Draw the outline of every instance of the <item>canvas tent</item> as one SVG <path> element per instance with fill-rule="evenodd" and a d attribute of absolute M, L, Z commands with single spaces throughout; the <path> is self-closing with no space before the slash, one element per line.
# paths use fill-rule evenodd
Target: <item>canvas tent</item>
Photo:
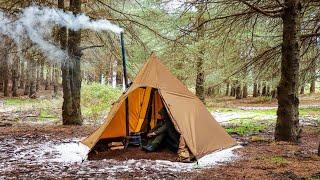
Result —
<path fill-rule="evenodd" d="M 126 110 L 125 101 L 128 100 L 129 128 L 129 132 L 141 132 L 146 122 L 150 123 L 151 129 L 155 125 L 157 117 L 157 112 L 164 106 L 171 118 L 176 129 L 184 139 L 186 144 L 190 151 L 197 159 L 211 152 L 233 146 L 235 142 L 216 121 L 200 100 L 191 92 L 175 77 L 169 71 L 157 58 L 153 53 L 144 65 L 134 80 L 132 84 L 127 90 L 114 104 L 104 122 L 101 126 L 88 137 L 81 142 L 92 149 L 99 140 L 126 136 Z M 148 112 L 151 112 L 151 118 L 146 119 Z M 151 101 L 151 111 L 147 111 Z"/>

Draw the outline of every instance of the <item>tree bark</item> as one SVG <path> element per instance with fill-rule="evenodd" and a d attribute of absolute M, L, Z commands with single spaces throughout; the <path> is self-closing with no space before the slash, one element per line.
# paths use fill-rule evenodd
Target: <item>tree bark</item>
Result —
<path fill-rule="evenodd" d="M 59 88 L 59 82 L 58 84 L 59 74 L 58 65 L 54 65 L 53 71 L 54 71 L 53 82 L 54 84 L 53 89 L 54 95 L 52 96 L 57 97 Z"/>
<path fill-rule="evenodd" d="M 303 95 L 305 93 L 304 88 L 305 90 L 304 84 L 302 84 L 300 88 L 300 94 Z"/>
<path fill-rule="evenodd" d="M 255 82 L 253 85 L 253 97 L 258 97 L 258 84 Z"/>
<path fill-rule="evenodd" d="M 267 96 L 267 87 L 266 83 L 263 83 L 262 90 L 262 96 Z"/>
<path fill-rule="evenodd" d="M 280 141 L 288 141 L 297 142 L 300 136 L 299 119 L 299 109 L 298 111 L 299 103 L 298 95 L 299 77 L 300 49 L 300 40 L 301 24 L 300 20 L 301 8 L 301 4 L 300 0 L 284 0 L 284 8 L 282 17 L 283 23 L 283 39 L 282 48 L 281 71 L 281 78 L 277 90 L 278 96 L 278 100 L 277 121 L 275 129 L 275 140 Z"/>
<path fill-rule="evenodd" d="M 271 97 L 274 98 L 272 99 L 277 98 L 277 94 L 276 89 L 275 89 L 271 91 Z"/>
<path fill-rule="evenodd" d="M 316 91 L 316 63 L 314 63 L 312 64 L 311 73 L 311 77 L 310 90 L 310 94 L 314 94 Z"/>
<path fill-rule="evenodd" d="M 40 74 L 42 73 L 40 73 L 41 69 L 41 66 L 38 58 L 38 61 L 36 63 L 36 91 L 38 92 L 40 90 L 41 80 Z"/>
<path fill-rule="evenodd" d="M 314 80 L 312 80 L 310 86 L 310 93 L 313 94 L 316 92 L 316 81 Z"/>
<path fill-rule="evenodd" d="M 1 74 L 5 73 L 3 71 L 3 57 L 0 57 L 0 74 Z M 0 90 L 2 93 L 3 89 L 3 84 L 4 86 L 3 81 L 3 76 L 0 76 Z M 0 51 L 1 52 L 1 48 Z M 1 53 L 0 54 L 1 56 Z"/>
<path fill-rule="evenodd" d="M 19 57 L 15 55 L 13 57 L 12 75 L 12 95 L 13 97 L 17 97 L 18 95 L 17 91 L 18 89 L 19 73 L 19 63 L 20 65 Z"/>
<path fill-rule="evenodd" d="M 24 95 L 28 95 L 30 91 L 30 60 L 26 60 L 26 64 L 25 77 L 26 75 L 25 80 Z"/>
<path fill-rule="evenodd" d="M 63 96 L 63 100 L 64 98 L 62 109 L 62 116 L 64 125 L 81 125 L 83 121 L 81 115 L 80 99 L 81 79 L 81 70 L 80 66 L 81 52 L 79 47 L 81 40 L 81 31 L 68 30 L 68 38 L 66 38 L 66 29 L 61 28 L 59 33 L 61 46 L 64 50 L 66 46 L 65 40 L 68 39 L 67 43 L 69 56 L 66 60 L 62 65 L 62 74 Z M 81 13 L 81 0 L 70 0 L 70 10 L 75 14 Z M 58 0 L 58 8 L 64 9 L 64 0 Z"/>
<path fill-rule="evenodd" d="M 33 99 L 37 97 L 36 91 L 37 81 L 37 65 L 35 61 L 35 59 L 33 59 L 29 61 L 30 63 L 30 75 L 29 79 L 30 85 L 29 98 L 33 98 Z"/>
<path fill-rule="evenodd" d="M 246 82 L 243 87 L 243 92 L 242 96 L 243 98 L 247 98 L 248 96 L 248 87 Z"/>
<path fill-rule="evenodd" d="M 231 87 L 231 91 L 230 96 L 235 97 L 236 93 L 236 89 L 234 84 L 232 84 Z"/>
<path fill-rule="evenodd" d="M 320 142 L 319 140 L 318 152 L 318 156 L 320 156 Z"/>
<path fill-rule="evenodd" d="M 49 65 L 48 67 L 47 65 L 46 72 L 45 86 L 45 90 L 49 90 L 51 82 L 50 76 L 51 78 L 51 66 Z"/>
<path fill-rule="evenodd" d="M 196 91 L 196 96 L 203 102 L 205 102 L 205 90 L 204 83 L 205 85 L 204 65 L 204 49 L 202 40 L 204 39 L 204 20 L 203 16 L 205 8 L 203 3 L 200 3 L 197 8 L 198 13 L 197 22 L 198 27 L 197 28 L 197 40 L 200 45 L 199 44 L 198 51 L 199 49 L 198 55 L 196 59 L 196 72 L 197 70 L 196 83 L 195 89 Z"/>
<path fill-rule="evenodd" d="M 230 86 L 229 80 L 226 84 L 226 91 L 225 96 L 229 96 L 229 92 Z"/>
<path fill-rule="evenodd" d="M 266 94 L 268 96 L 272 95 L 271 94 L 270 89 L 271 89 L 270 85 L 267 85 Z"/>
<path fill-rule="evenodd" d="M 20 65 L 21 69 L 20 67 L 20 84 L 19 88 L 22 89 L 26 88 L 25 87 L 25 62 L 22 60 L 21 59 Z"/>
<path fill-rule="evenodd" d="M 3 92 L 5 97 L 9 96 L 9 75 L 10 77 L 9 72 L 9 61 L 8 63 L 9 59 L 8 54 L 7 52 L 3 52 Z"/>
<path fill-rule="evenodd" d="M 239 85 L 238 83 L 235 91 L 236 95 L 236 99 L 242 99 L 241 87 L 240 83 Z"/>

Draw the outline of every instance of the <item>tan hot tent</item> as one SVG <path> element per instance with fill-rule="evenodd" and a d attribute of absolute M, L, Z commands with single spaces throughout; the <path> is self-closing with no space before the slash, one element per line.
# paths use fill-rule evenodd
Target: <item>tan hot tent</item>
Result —
<path fill-rule="evenodd" d="M 191 152 L 197 159 L 211 152 L 233 146 L 235 142 L 216 121 L 200 100 L 192 93 L 174 76 L 170 72 L 157 58 L 153 53 L 148 61 L 144 65 L 134 80 L 130 87 L 114 104 L 104 122 L 99 128 L 88 137 L 81 142 L 92 149 L 96 144 L 100 140 L 111 138 L 126 137 L 126 118 L 125 101 L 128 97 L 129 127 L 130 133 L 143 131 L 144 125 L 147 121 L 152 129 L 156 122 L 157 116 L 157 112 L 164 106 L 167 110 L 174 124 L 176 129 L 184 139 L 187 146 Z M 151 118 L 146 121 L 146 116 L 147 112 L 152 112 Z M 150 109 L 150 99 L 152 111 L 148 111 L 148 106 Z"/>

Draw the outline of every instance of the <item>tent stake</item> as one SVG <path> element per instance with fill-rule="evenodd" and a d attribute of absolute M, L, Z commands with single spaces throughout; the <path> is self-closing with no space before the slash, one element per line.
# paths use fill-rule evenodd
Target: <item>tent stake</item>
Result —
<path fill-rule="evenodd" d="M 125 89 L 129 88 L 128 87 L 128 82 L 126 66 L 125 50 L 124 43 L 124 36 L 122 31 L 120 34 L 120 40 L 122 56 L 123 70 L 125 85 Z M 128 104 L 128 98 L 130 97 L 127 97 L 125 101 L 125 110 L 126 118 L 125 116 L 126 124 L 126 136 L 129 136 L 129 120 L 128 111 L 129 113 L 128 107 L 129 109 Z"/>

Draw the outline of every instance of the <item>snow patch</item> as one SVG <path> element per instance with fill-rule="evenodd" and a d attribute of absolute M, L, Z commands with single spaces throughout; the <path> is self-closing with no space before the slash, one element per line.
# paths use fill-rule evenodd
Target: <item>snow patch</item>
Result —
<path fill-rule="evenodd" d="M 82 162 L 86 157 L 89 152 L 89 148 L 78 141 L 73 140 L 70 142 L 58 144 L 47 143 L 41 146 L 40 149 L 42 149 L 43 155 L 41 156 L 49 156 L 49 158 L 46 158 L 42 157 L 42 160 L 54 162 L 62 162 L 67 163 L 78 162 Z"/>
<path fill-rule="evenodd" d="M 105 159 L 99 162 L 105 164 L 109 164 L 103 167 L 103 171 L 108 172 L 116 172 L 121 171 L 125 172 L 142 171 L 146 171 L 151 169 L 156 171 L 160 170 L 164 170 L 174 172 L 188 172 L 197 169 L 205 168 L 209 168 L 218 165 L 222 163 L 229 162 L 234 160 L 238 157 L 234 152 L 234 150 L 243 147 L 239 145 L 230 148 L 217 151 L 200 158 L 197 162 L 191 163 L 173 162 L 165 160 L 153 160 L 141 159 L 137 160 L 133 159 L 130 159 L 126 161 L 118 161 L 113 159 L 107 160 Z M 89 151 L 88 147 L 78 142 L 72 142 L 57 144 L 48 143 L 42 146 L 41 147 L 43 153 L 39 158 L 44 161 L 66 163 L 75 163 L 82 162 L 85 158 Z M 91 161 L 85 161 L 84 164 L 89 163 L 90 165 Z M 50 158 L 46 158 L 47 155 Z"/>

